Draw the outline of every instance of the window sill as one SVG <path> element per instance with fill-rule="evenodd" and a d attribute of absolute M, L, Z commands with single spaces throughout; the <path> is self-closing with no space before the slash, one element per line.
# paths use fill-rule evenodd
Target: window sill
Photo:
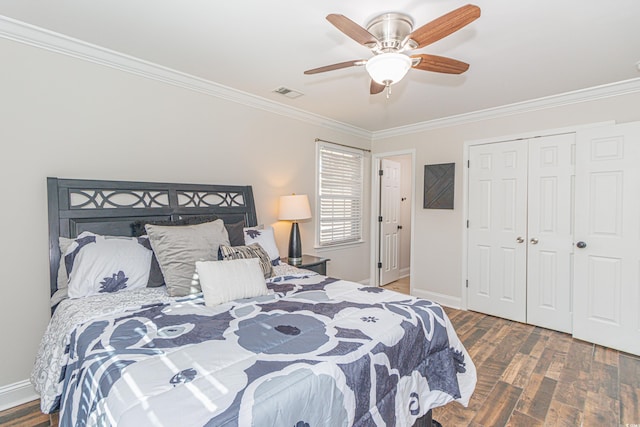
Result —
<path fill-rule="evenodd" d="M 314 250 L 318 252 L 323 252 L 332 250 L 347 249 L 353 247 L 359 246 L 367 242 L 363 241 L 365 240 L 361 240 L 359 241 L 346 243 L 324 246 L 322 246 L 314 245 Z"/>

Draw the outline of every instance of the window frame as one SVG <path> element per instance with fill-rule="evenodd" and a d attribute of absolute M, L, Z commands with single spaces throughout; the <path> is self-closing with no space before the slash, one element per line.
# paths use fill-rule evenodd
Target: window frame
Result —
<path fill-rule="evenodd" d="M 365 196 L 364 192 L 365 156 L 363 150 L 348 147 L 323 141 L 318 141 L 316 145 L 316 178 L 315 217 L 317 217 L 315 231 L 315 248 L 320 250 L 353 245 L 364 243 L 364 208 Z M 354 175 L 359 175 L 359 181 L 354 185 L 345 186 L 351 190 L 356 187 L 358 194 L 352 199 L 357 201 L 359 205 L 357 216 L 358 223 L 356 232 L 352 234 L 352 238 L 347 238 L 335 240 L 322 240 L 322 227 L 326 220 L 321 215 L 323 199 L 329 199 L 332 197 L 322 196 L 322 162 L 323 150 L 328 150 L 355 156 L 359 159 L 359 171 L 354 171 Z M 356 220 L 352 217 L 351 221 Z"/>

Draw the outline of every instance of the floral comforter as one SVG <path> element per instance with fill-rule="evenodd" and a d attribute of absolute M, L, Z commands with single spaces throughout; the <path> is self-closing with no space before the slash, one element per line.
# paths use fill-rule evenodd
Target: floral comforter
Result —
<path fill-rule="evenodd" d="M 432 302 L 377 288 L 315 274 L 276 276 L 267 282 L 272 294 L 258 298 L 235 301 L 215 307 L 205 307 L 202 296 L 178 300 L 157 296 L 142 304 L 120 304 L 87 321 L 81 322 L 60 337 L 61 350 L 42 351 L 31 379 L 43 396 L 42 410 L 48 413 L 60 404 L 60 426 L 143 426 L 288 426 L 305 427 L 328 426 L 410 426 L 430 409 L 456 400 L 466 406 L 476 383 L 475 368 L 441 307 Z"/>

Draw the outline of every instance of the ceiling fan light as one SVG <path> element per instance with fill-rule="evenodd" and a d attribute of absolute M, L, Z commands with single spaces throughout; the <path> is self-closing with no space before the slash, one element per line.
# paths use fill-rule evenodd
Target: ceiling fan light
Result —
<path fill-rule="evenodd" d="M 368 60 L 365 67 L 371 78 L 378 83 L 384 85 L 391 85 L 396 83 L 402 79 L 411 67 L 412 63 L 411 58 L 406 55 L 398 53 L 384 53 L 375 56 Z"/>

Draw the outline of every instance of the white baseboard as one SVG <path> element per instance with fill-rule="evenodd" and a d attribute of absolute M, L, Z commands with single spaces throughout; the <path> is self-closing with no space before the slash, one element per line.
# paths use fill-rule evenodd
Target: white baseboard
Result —
<path fill-rule="evenodd" d="M 457 309 L 461 309 L 461 298 L 429 291 L 413 288 L 410 293 L 415 296 L 433 301 L 441 305 Z"/>
<path fill-rule="evenodd" d="M 357 283 L 359 283 L 365 285 L 369 285 L 371 281 L 370 282 L 370 278 L 368 278 L 363 280 L 362 280 Z"/>
<path fill-rule="evenodd" d="M 15 383 L 0 387 L 0 411 L 2 411 L 31 401 L 39 399 L 39 397 L 29 380 L 25 380 Z"/>
<path fill-rule="evenodd" d="M 406 277 L 410 275 L 410 267 L 406 267 L 399 270 L 399 277 L 402 278 Z"/>

